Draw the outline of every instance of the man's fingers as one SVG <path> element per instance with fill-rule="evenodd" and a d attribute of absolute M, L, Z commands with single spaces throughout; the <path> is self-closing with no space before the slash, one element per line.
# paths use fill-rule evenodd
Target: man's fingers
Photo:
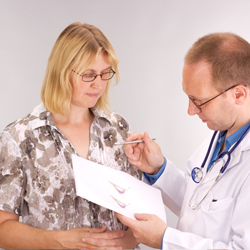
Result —
<path fill-rule="evenodd" d="M 133 151 L 133 146 L 130 144 L 126 144 L 125 147 L 125 152 L 127 156 L 128 156 L 132 155 L 134 150 Z"/>
<path fill-rule="evenodd" d="M 153 151 L 155 148 L 155 142 L 152 140 L 150 138 L 147 131 L 146 133 L 145 131 L 144 136 L 144 141 L 147 147 L 148 151 L 152 151 L 151 150 Z"/>
<path fill-rule="evenodd" d="M 132 141 L 137 140 L 143 139 L 143 135 L 142 135 L 138 133 L 134 133 L 130 135 L 126 140 L 128 142 Z"/>
<path fill-rule="evenodd" d="M 124 223 L 126 218 L 126 217 L 119 213 L 115 212 L 115 213 L 117 217 L 123 224 L 128 225 Z"/>
<path fill-rule="evenodd" d="M 129 163 L 134 166 L 139 167 L 143 164 L 139 161 L 133 161 L 129 159 L 128 158 Z"/>
<path fill-rule="evenodd" d="M 137 220 L 143 221 L 147 221 L 150 217 L 152 215 L 148 214 L 143 214 L 135 213 L 134 215 Z"/>
<path fill-rule="evenodd" d="M 143 149 L 144 148 L 140 146 L 142 145 L 136 145 L 136 143 L 134 147 L 130 145 L 125 147 L 125 152 L 128 158 L 129 161 L 132 165 L 135 162 L 140 161 L 141 156 Z M 131 161 L 134 162 L 132 164 L 131 162 Z M 133 143 L 132 145 L 134 145 Z"/>
<path fill-rule="evenodd" d="M 131 219 L 121 214 L 117 213 L 116 214 L 117 218 L 125 225 L 129 227 L 131 227 L 134 221 L 134 220 Z"/>
<path fill-rule="evenodd" d="M 134 234 L 134 229 L 135 231 L 138 227 L 140 223 L 139 221 L 135 220 L 132 219 L 121 214 L 117 213 L 116 214 L 116 215 L 121 222 L 125 225 L 129 227 L 133 232 Z"/>

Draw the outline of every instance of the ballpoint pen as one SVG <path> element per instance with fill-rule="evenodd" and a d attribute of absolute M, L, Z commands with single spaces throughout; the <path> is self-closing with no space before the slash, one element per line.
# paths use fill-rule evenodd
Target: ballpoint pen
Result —
<path fill-rule="evenodd" d="M 116 145 L 121 145 L 135 143 L 141 143 L 145 141 L 142 139 L 141 140 L 137 140 L 128 142 L 124 141 L 125 142 L 118 142 L 114 144 Z M 157 140 L 154 138 L 150 139 L 153 140 Z"/>

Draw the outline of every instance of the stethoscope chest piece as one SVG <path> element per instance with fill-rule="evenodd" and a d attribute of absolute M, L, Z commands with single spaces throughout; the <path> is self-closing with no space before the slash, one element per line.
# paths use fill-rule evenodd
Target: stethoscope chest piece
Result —
<path fill-rule="evenodd" d="M 196 167 L 194 168 L 193 169 L 191 173 L 191 176 L 194 182 L 196 183 L 200 183 L 200 180 L 201 182 L 203 176 L 203 172 L 202 172 L 201 168 Z"/>
<path fill-rule="evenodd" d="M 206 174 L 203 179 L 203 174 L 202 170 L 203 170 L 209 155 L 212 148 L 213 142 L 214 142 L 217 131 L 215 131 L 209 145 L 209 147 L 203 162 L 201 166 L 201 168 L 196 167 L 191 171 L 191 175 L 192 179 L 195 183 L 199 183 L 193 193 L 189 201 L 189 207 L 194 210 L 196 209 L 207 196 L 217 182 L 221 177 L 227 168 L 229 164 L 231 159 L 231 155 L 250 130 L 250 124 L 243 134 L 238 140 L 232 147 L 229 151 L 224 151 L 218 155 L 214 161 L 213 165 L 210 167 L 207 173 L 212 171 L 211 170 L 213 169 L 214 165 L 218 164 L 220 160 L 222 162 L 222 166 L 218 165 L 218 167 L 221 167 L 217 177 L 215 179 L 213 183 L 202 199 L 198 202 L 196 204 L 193 200 L 193 199 L 198 189 L 206 177 L 208 175 Z"/>

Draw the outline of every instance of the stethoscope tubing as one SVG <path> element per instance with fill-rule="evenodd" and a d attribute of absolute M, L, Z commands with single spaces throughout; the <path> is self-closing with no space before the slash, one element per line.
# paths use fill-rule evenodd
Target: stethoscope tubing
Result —
<path fill-rule="evenodd" d="M 217 133 L 219 131 L 215 131 L 213 134 L 212 138 L 210 142 L 209 147 L 207 151 L 206 155 L 201 166 L 201 169 L 203 169 L 209 156 L 211 149 Z"/>
<path fill-rule="evenodd" d="M 210 172 L 215 164 L 226 155 L 229 157 L 223 167 L 223 164 L 219 172 L 219 173 L 214 182 L 207 192 L 198 204 L 196 204 L 196 205 L 192 203 L 193 198 L 199 187 L 206 177 L 208 175 L 206 174 L 203 179 L 203 176 L 200 181 L 196 181 L 193 177 L 193 171 L 198 168 L 196 167 L 194 168 L 191 173 L 192 178 L 195 183 L 198 183 L 198 185 L 195 190 L 189 201 L 189 205 L 193 210 L 197 208 L 207 196 L 208 194 L 221 177 L 227 168 L 229 164 L 231 159 L 231 155 L 240 143 L 245 137 L 250 130 L 250 125 L 249 125 L 245 132 L 244 132 L 240 138 L 233 146 L 229 151 L 225 151 L 218 155 L 215 160 L 208 172 Z M 204 167 L 211 150 L 215 137 L 218 131 L 215 131 L 211 140 L 210 143 L 207 153 L 200 169 L 201 173 Z"/>
<path fill-rule="evenodd" d="M 231 159 L 231 155 L 233 152 L 237 147 L 240 143 L 245 137 L 249 131 L 250 129 L 250 124 L 243 134 L 240 138 L 233 146 L 229 151 L 225 151 L 219 154 L 216 158 L 214 162 L 215 162 L 220 158 L 225 157 L 223 156 L 228 155 L 228 158 L 226 163 L 220 170 L 221 173 L 225 173 L 224 172 L 229 164 Z M 207 152 L 203 162 L 201 166 L 201 169 L 203 169 L 205 165 L 209 155 L 211 151 L 212 146 L 215 139 L 216 135 L 218 131 L 215 131 L 210 142 L 210 144 Z"/>

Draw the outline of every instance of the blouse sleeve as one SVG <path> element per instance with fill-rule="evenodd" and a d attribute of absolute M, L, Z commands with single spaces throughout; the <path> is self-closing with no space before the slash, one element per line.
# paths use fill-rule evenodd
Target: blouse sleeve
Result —
<path fill-rule="evenodd" d="M 19 149 L 18 144 L 11 136 L 6 130 L 0 134 L 0 209 L 8 212 L 12 212 L 21 215 L 21 209 L 23 200 L 24 180 L 23 168 L 21 158 L 21 154 Z"/>

